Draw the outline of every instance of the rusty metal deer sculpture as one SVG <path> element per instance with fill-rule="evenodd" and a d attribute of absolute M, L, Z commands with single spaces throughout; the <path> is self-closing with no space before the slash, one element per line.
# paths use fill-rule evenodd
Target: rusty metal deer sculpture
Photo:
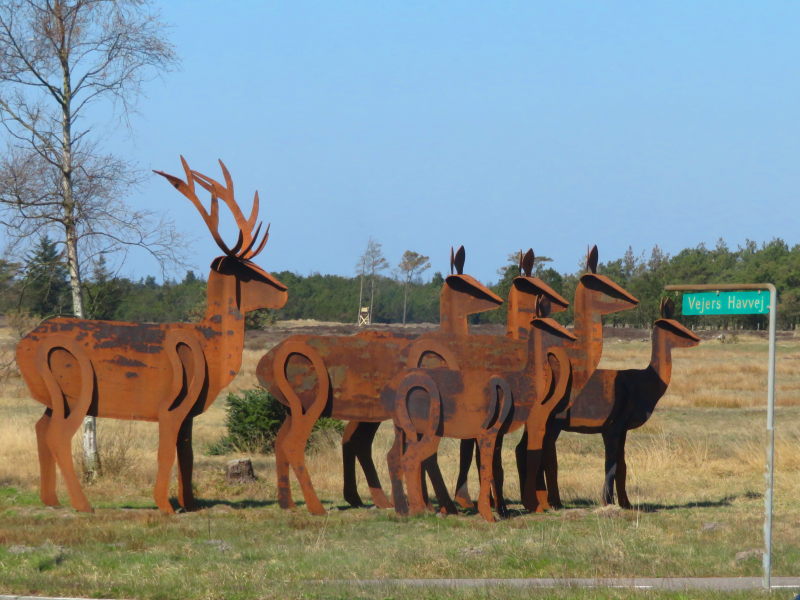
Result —
<path fill-rule="evenodd" d="M 480 488 L 477 511 L 488 521 L 494 521 L 490 505 L 490 490 L 494 493 L 499 513 L 504 513 L 502 486 L 495 478 L 496 444 L 502 432 L 513 431 L 524 425 L 532 432 L 530 445 L 540 451 L 546 421 L 565 393 L 570 374 L 569 360 L 561 345 L 576 338 L 559 324 L 548 318 L 549 300 L 542 296 L 527 342 L 526 360 L 520 369 L 512 371 L 492 371 L 492 361 L 472 338 L 446 344 L 446 351 L 452 357 L 443 368 L 413 368 L 397 377 L 383 392 L 382 400 L 394 413 L 396 440 L 388 455 L 396 508 L 401 514 L 409 509 L 413 515 L 425 509 L 419 484 L 422 461 L 435 453 L 441 437 L 477 439 L 479 454 Z M 483 360 L 483 367 L 460 365 L 459 358 L 473 356 L 476 350 Z M 426 348 L 437 353 L 443 353 L 438 342 L 432 339 Z M 402 490 L 402 479 L 410 491 L 407 507 Z M 531 469 L 539 466 L 531 459 Z M 416 364 L 412 354 L 409 365 Z"/>
<path fill-rule="evenodd" d="M 245 313 L 260 308 L 279 308 L 287 302 L 286 286 L 251 261 L 267 242 L 268 230 L 260 237 L 257 192 L 249 218 L 245 218 L 234 198 L 233 182 L 224 164 L 220 161 L 225 185 L 190 169 L 185 160 L 181 158 L 187 181 L 156 170 L 195 205 L 224 255 L 213 260 L 208 280 L 206 315 L 200 323 L 155 324 L 57 318 L 46 321 L 22 339 L 17 348 L 17 363 L 33 397 L 47 407 L 36 426 L 41 478 L 41 500 L 47 505 L 58 506 L 56 491 L 56 463 L 63 474 L 72 506 L 80 511 L 92 511 L 74 469 L 71 452 L 71 440 L 86 414 L 125 420 L 157 421 L 159 426 L 158 470 L 154 492 L 155 503 L 164 514 L 174 512 L 168 496 L 170 475 L 177 453 L 178 465 L 178 503 L 187 510 L 193 507 L 192 479 L 192 420 L 210 406 L 222 388 L 229 384 L 241 366 Z M 218 231 L 220 198 L 233 214 L 239 230 L 238 241 L 231 249 L 224 243 Z M 211 207 L 208 213 L 196 196 L 195 182 L 211 194 Z"/>
<path fill-rule="evenodd" d="M 540 279 L 532 276 L 535 259 L 533 250 L 529 249 L 523 254 L 520 250 L 519 259 L 520 275 L 513 279 L 507 298 L 507 316 L 506 335 L 508 339 L 520 341 L 516 345 L 521 353 L 519 358 L 523 362 L 527 348 L 525 343 L 532 329 L 532 319 L 537 316 L 536 311 L 540 299 L 545 298 L 549 300 L 548 305 L 552 313 L 565 311 L 570 303 Z M 477 440 L 461 440 L 460 446 L 459 469 L 456 485 L 455 500 L 463 508 L 474 508 L 468 489 L 468 476 L 474 454 L 477 463 L 479 459 Z M 502 488 L 503 468 L 500 458 L 504 432 L 501 433 L 497 443 L 494 472 L 498 487 Z M 508 351 L 507 342 L 501 345 Z M 495 338 L 495 342 L 502 341 Z M 483 338 L 485 342 L 489 338 Z"/>
<path fill-rule="evenodd" d="M 277 434 L 275 445 L 279 505 L 284 508 L 293 507 L 289 478 L 290 467 L 299 481 L 308 510 L 314 514 L 324 514 L 324 509 L 317 496 L 305 465 L 305 446 L 314 423 L 323 415 L 360 423 L 380 423 L 393 417 L 380 403 L 380 391 L 398 373 L 406 367 L 407 358 L 421 338 L 375 331 L 368 331 L 349 336 L 291 336 L 277 345 L 261 358 L 257 367 L 258 380 L 291 411 Z M 464 248 L 451 255 L 451 261 L 459 272 L 446 278 L 440 297 L 441 332 L 456 336 L 466 336 L 468 332 L 467 316 L 499 307 L 503 300 L 472 277 L 463 273 Z M 382 490 L 373 466 L 367 477 L 376 506 L 391 507 Z M 429 353 L 420 353 L 419 360 L 423 365 L 428 361 L 447 361 L 448 357 Z"/>
<path fill-rule="evenodd" d="M 666 391 L 670 382 L 672 369 L 671 352 L 672 348 L 691 347 L 699 345 L 700 339 L 687 328 L 672 318 L 674 311 L 673 300 L 664 298 L 661 302 L 660 311 L 662 318 L 655 321 L 652 334 L 652 349 L 650 364 L 645 369 L 612 370 L 596 369 L 579 394 L 575 397 L 567 414 L 566 423 L 559 429 L 581 433 L 602 433 L 605 450 L 605 478 L 603 488 L 603 503 L 609 504 L 613 503 L 615 482 L 619 506 L 626 509 L 631 507 L 626 491 L 626 476 L 625 445 L 627 432 L 643 425 L 652 416 L 657 403 Z M 548 489 L 553 485 L 557 492 L 557 480 L 547 481 Z"/>
<path fill-rule="evenodd" d="M 561 508 L 561 503 L 557 485 L 557 465 L 556 442 L 568 408 L 584 387 L 599 363 L 602 355 L 603 341 L 602 316 L 633 308 L 638 304 L 638 300 L 620 286 L 604 275 L 597 274 L 598 256 L 597 246 L 593 246 L 587 256 L 587 272 L 580 278 L 573 301 L 574 317 L 573 332 L 577 338 L 577 343 L 566 348 L 572 369 L 572 378 L 567 395 L 556 412 L 552 413 L 547 426 L 542 455 L 542 467 L 537 478 L 538 506 L 544 508 Z M 525 464 L 528 440 L 525 433 L 516 449 L 516 454 L 521 490 L 531 489 L 525 480 L 528 470 Z M 545 492 L 545 475 L 548 483 Z"/>

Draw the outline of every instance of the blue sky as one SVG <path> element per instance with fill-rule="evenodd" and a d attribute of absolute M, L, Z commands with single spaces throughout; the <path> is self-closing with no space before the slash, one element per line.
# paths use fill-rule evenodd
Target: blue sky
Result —
<path fill-rule="evenodd" d="M 219 177 L 216 158 L 222 158 L 232 172 L 240 203 L 247 206 L 257 188 L 273 235 L 258 261 L 266 270 L 351 274 L 370 236 L 381 243 L 388 261 L 395 266 L 406 248 L 431 256 L 433 270 L 447 271 L 450 245 L 466 245 L 466 271 L 485 281 L 494 281 L 509 252 L 528 247 L 552 258 L 557 270 L 575 272 L 589 244 L 598 243 L 601 261 L 622 257 L 628 246 L 647 255 L 654 243 L 670 254 L 723 237 L 733 248 L 748 238 L 760 242 L 781 236 L 791 245 L 799 242 L 795 218 L 800 184 L 800 69 L 798 31 L 800 2 L 413 2 L 249 2 L 171 1 L 160 4 L 182 63 L 180 70 L 147 84 L 128 139 L 109 133 L 107 144 L 144 167 L 180 174 L 179 154 L 184 154 L 194 169 Z M 168 213 L 192 241 L 189 261 L 202 273 L 219 252 L 190 203 L 154 174 L 129 201 L 134 205 Z M 130 256 L 122 273 L 138 277 L 158 270 L 145 256 Z"/>

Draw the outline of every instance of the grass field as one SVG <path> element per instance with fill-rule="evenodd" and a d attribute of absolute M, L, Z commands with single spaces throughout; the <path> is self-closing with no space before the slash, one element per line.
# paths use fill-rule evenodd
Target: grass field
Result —
<path fill-rule="evenodd" d="M 151 496 L 155 472 L 156 427 L 152 424 L 100 421 L 99 428 L 106 475 L 86 490 L 97 512 L 90 515 L 42 507 L 37 495 L 38 473 L 33 426 L 41 411 L 17 378 L 4 381 L 0 396 L 0 593 L 146 598 L 503 598 L 508 597 L 687 598 L 760 597 L 762 593 L 666 592 L 483 589 L 463 590 L 352 587 L 334 581 L 385 578 L 482 578 L 760 575 L 763 520 L 766 341 L 741 335 L 735 344 L 709 340 L 696 348 L 676 351 L 672 386 L 650 422 L 628 436 L 629 494 L 637 509 L 630 511 L 599 507 L 603 450 L 600 437 L 565 433 L 559 441 L 561 490 L 568 509 L 541 515 L 521 514 L 492 526 L 473 514 L 442 518 L 432 515 L 408 519 L 377 509 L 345 509 L 340 490 L 341 463 L 336 440 L 319 440 L 309 455 L 309 466 L 318 492 L 329 510 L 325 517 L 312 517 L 302 508 L 284 512 L 275 505 L 274 459 L 270 456 L 253 456 L 258 480 L 251 484 L 226 484 L 223 465 L 234 456 L 207 456 L 203 449 L 224 434 L 224 403 L 221 398 L 195 425 L 196 490 L 204 509 L 167 518 L 156 511 Z M 800 339 L 785 338 L 779 344 L 773 575 L 800 576 Z M 643 367 L 649 359 L 649 342 L 612 339 L 607 339 L 603 368 Z M 516 434 L 506 444 L 507 493 L 515 510 L 521 508 L 512 458 Z M 247 350 L 244 369 L 231 388 L 244 389 L 255 385 L 252 370 L 262 351 Z M 457 441 L 444 439 L 440 456 L 447 479 L 453 481 Z M 376 441 L 375 455 L 382 458 L 392 440 L 389 426 L 383 425 Z M 5 332 L 5 349 L 12 347 L 11 335 Z"/>

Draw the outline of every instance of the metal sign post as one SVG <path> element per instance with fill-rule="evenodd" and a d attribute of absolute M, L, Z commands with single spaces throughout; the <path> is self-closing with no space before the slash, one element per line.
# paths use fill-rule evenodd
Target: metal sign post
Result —
<path fill-rule="evenodd" d="M 768 391 L 766 433 L 767 431 L 765 512 L 764 525 L 763 585 L 768 591 L 771 587 L 771 559 L 774 470 L 774 431 L 776 318 L 776 288 L 772 283 L 764 284 L 719 284 L 673 285 L 665 286 L 665 290 L 687 292 L 704 292 L 696 294 L 684 294 L 684 309 L 689 308 L 683 314 L 709 315 L 736 314 L 763 314 L 769 311 Z M 759 298 L 760 292 L 769 291 L 769 305 L 767 310 L 763 298 Z"/>

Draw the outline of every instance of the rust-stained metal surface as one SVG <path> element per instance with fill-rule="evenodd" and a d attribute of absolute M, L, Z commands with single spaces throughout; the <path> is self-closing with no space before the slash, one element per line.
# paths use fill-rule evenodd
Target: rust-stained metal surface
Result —
<path fill-rule="evenodd" d="M 56 464 L 61 471 L 74 509 L 90 512 L 91 506 L 80 485 L 71 456 L 71 440 L 86 414 L 126 420 L 158 421 L 159 427 L 158 468 L 154 496 L 158 508 L 165 513 L 175 512 L 168 498 L 170 473 L 177 455 L 178 465 L 178 503 L 189 510 L 194 504 L 192 489 L 192 420 L 212 404 L 221 389 L 230 383 L 241 366 L 245 313 L 258 308 L 280 308 L 287 301 L 287 289 L 282 283 L 251 261 L 267 243 L 268 229 L 261 236 L 261 223 L 257 224 L 259 203 L 256 192 L 249 217 L 244 216 L 234 198 L 233 182 L 224 164 L 220 161 L 225 185 L 190 169 L 185 160 L 181 158 L 187 181 L 156 170 L 195 205 L 224 255 L 214 259 L 208 279 L 206 315 L 199 323 L 150 324 L 58 318 L 47 320 L 20 341 L 16 355 L 18 366 L 33 398 L 48 407 L 36 426 L 41 479 L 40 497 L 46 505 L 59 505 L 56 493 Z M 218 228 L 220 198 L 232 212 L 239 230 L 238 241 L 231 248 L 221 239 Z M 206 211 L 196 194 L 196 183 L 211 194 L 210 211 Z"/>
<path fill-rule="evenodd" d="M 562 430 L 584 433 L 602 433 L 605 450 L 605 478 L 603 488 L 603 503 L 608 504 L 613 503 L 615 483 L 619 505 L 624 508 L 632 507 L 626 493 L 626 477 L 625 444 L 627 432 L 641 426 L 651 417 L 659 400 L 667 390 L 671 376 L 671 352 L 673 348 L 692 347 L 699 344 L 700 338 L 673 318 L 674 308 L 672 300 L 664 298 L 660 305 L 661 318 L 655 321 L 652 333 L 652 347 L 650 364 L 644 369 L 610 370 L 595 370 L 580 392 L 572 401 L 564 422 L 558 426 L 555 434 Z M 557 479 L 551 484 L 557 486 Z"/>
<path fill-rule="evenodd" d="M 490 491 L 494 494 L 499 513 L 504 513 L 502 485 L 495 477 L 496 447 L 500 434 L 526 425 L 532 433 L 530 437 L 531 469 L 538 469 L 538 463 L 532 457 L 540 455 L 544 428 L 550 414 L 565 394 L 570 375 L 569 360 L 561 345 L 576 338 L 564 328 L 549 317 L 549 300 L 540 298 L 536 317 L 532 319 L 523 362 L 510 370 L 494 369 L 491 353 L 494 336 L 474 336 L 429 340 L 425 346 L 420 345 L 419 351 L 447 352 L 451 357 L 444 366 L 425 368 L 415 366 L 415 356 L 410 357 L 409 370 L 398 375 L 383 391 L 381 401 L 393 414 L 396 438 L 389 460 L 395 506 L 398 512 L 416 514 L 426 509 L 420 487 L 422 462 L 435 454 L 441 438 L 476 439 L 480 458 L 479 464 L 480 484 L 478 511 L 487 521 L 494 521 L 490 503 Z M 403 482 L 408 490 L 408 502 L 403 491 Z M 534 493 L 530 506 L 536 510 Z M 558 367 L 552 370 L 551 359 Z"/>
<path fill-rule="evenodd" d="M 446 278 L 440 296 L 440 326 L 438 330 L 418 337 L 374 331 L 367 331 L 348 336 L 292 336 L 279 344 L 262 357 L 257 367 L 257 375 L 260 382 L 290 409 L 290 415 L 283 424 L 276 439 L 276 452 L 279 503 L 283 508 L 294 506 L 289 485 L 289 469 L 293 471 L 299 482 L 309 511 L 316 514 L 325 512 L 315 493 L 305 463 L 304 448 L 314 422 L 321 416 L 330 416 L 348 421 L 378 423 L 392 418 L 392 414 L 379 400 L 383 387 L 408 364 L 409 356 L 414 356 L 418 366 L 425 366 L 446 362 L 450 358 L 445 347 L 436 351 L 418 349 L 424 340 L 441 336 L 464 337 L 469 335 L 467 316 L 499 307 L 503 300 L 469 275 L 463 274 L 464 253 L 463 248 L 451 254 L 451 269 L 458 271 Z M 349 424 L 346 434 L 350 455 L 368 463 L 367 475 L 376 506 L 391 507 L 374 474 L 370 446 L 374 429 Z M 345 497 L 355 502 L 360 501 L 354 488 L 345 488 Z"/>

